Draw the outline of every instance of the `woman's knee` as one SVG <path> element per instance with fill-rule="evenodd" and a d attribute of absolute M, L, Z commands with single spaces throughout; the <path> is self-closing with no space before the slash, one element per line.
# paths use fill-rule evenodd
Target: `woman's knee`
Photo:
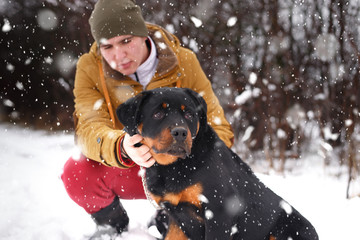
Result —
<path fill-rule="evenodd" d="M 98 163 L 94 161 L 92 161 L 81 155 L 80 159 L 75 159 L 71 157 L 68 159 L 64 166 L 63 172 L 61 178 L 64 183 L 65 187 L 68 188 L 72 186 L 81 185 L 81 186 L 88 181 L 92 171 L 92 168 L 95 168 Z"/>
<path fill-rule="evenodd" d="M 83 208 L 90 213 L 95 212 L 106 205 L 111 203 L 115 195 L 102 179 L 103 171 L 104 166 L 100 163 L 90 160 L 85 157 L 82 157 L 78 160 L 71 158 L 65 163 L 64 169 L 61 178 L 64 184 L 66 190 L 70 198 Z"/>

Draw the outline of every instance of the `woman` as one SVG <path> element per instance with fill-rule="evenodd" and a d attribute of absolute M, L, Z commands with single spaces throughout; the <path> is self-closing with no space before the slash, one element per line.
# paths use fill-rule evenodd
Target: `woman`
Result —
<path fill-rule="evenodd" d="M 232 144 L 233 134 L 231 128 L 224 116 L 224 112 L 212 89 L 211 84 L 205 75 L 194 53 L 188 49 L 181 47 L 179 41 L 176 37 L 159 26 L 144 22 L 140 8 L 132 0 L 99 0 L 96 4 L 89 21 L 92 35 L 95 41 L 88 53 L 83 55 L 78 61 L 74 87 L 75 103 L 75 110 L 74 114 L 76 143 L 80 147 L 82 154 L 80 159 L 71 158 L 66 162 L 62 179 L 69 195 L 74 201 L 89 213 L 98 225 L 110 224 L 118 232 L 122 232 L 128 224 L 128 217 L 119 200 L 119 199 L 146 199 L 143 188 L 141 179 L 138 175 L 140 166 L 150 168 L 154 161 L 147 146 L 135 147 L 134 145 L 143 139 L 139 134 L 131 137 L 123 131 L 123 127 L 114 116 L 115 109 L 123 102 L 143 91 L 161 87 L 176 87 L 191 88 L 203 96 L 208 105 L 208 121 L 229 148 Z"/>

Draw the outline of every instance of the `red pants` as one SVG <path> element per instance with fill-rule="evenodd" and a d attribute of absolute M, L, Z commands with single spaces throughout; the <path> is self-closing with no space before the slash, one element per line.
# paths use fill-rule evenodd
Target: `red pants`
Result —
<path fill-rule="evenodd" d="M 96 212 L 112 203 L 116 195 L 121 199 L 146 199 L 141 178 L 138 174 L 140 169 L 137 165 L 128 169 L 122 169 L 114 167 L 108 167 L 95 161 L 88 159 L 82 155 L 79 160 L 71 158 L 67 161 L 64 167 L 64 171 L 61 177 L 67 192 L 71 199 L 76 202 L 79 206 L 83 207 L 85 211 L 91 214 Z"/>

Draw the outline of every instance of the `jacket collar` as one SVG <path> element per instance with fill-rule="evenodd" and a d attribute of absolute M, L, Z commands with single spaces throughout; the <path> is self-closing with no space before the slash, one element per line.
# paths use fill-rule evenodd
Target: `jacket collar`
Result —
<path fill-rule="evenodd" d="M 164 76 L 169 73 L 178 66 L 178 62 L 176 52 L 178 52 L 180 45 L 178 38 L 158 25 L 147 23 L 147 26 L 149 31 L 149 35 L 154 42 L 156 47 L 159 61 L 156 72 L 156 74 L 160 77 Z M 99 49 L 95 41 L 90 50 L 90 51 L 95 57 L 97 61 L 102 61 L 103 70 L 106 78 L 109 77 L 118 80 L 124 80 L 128 77 L 117 71 L 112 69 L 106 61 L 102 59 Z"/>

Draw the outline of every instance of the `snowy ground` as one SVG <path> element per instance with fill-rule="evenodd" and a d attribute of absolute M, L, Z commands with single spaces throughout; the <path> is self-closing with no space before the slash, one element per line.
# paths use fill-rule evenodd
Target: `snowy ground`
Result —
<path fill-rule="evenodd" d="M 49 134 L 42 131 L 34 131 L 4 124 L 0 124 L 0 214 L 0 239 L 13 240 L 82 240 L 95 231 L 95 225 L 87 214 L 68 197 L 59 177 L 63 166 L 68 157 L 77 152 L 74 147 L 72 134 L 54 133 Z M 293 205 L 314 224 L 322 240 L 335 240 L 342 239 L 351 240 L 359 239 L 360 207 L 360 199 L 345 200 L 346 181 L 345 177 L 334 177 L 333 172 L 323 168 L 321 158 L 315 155 L 305 157 L 302 165 L 297 167 L 297 170 L 283 176 L 273 173 L 269 175 L 257 174 L 267 185 Z M 154 212 L 154 208 L 145 200 L 125 201 L 124 204 L 130 217 L 129 231 L 116 238 L 118 240 L 153 240 L 146 227 L 149 220 Z"/>

